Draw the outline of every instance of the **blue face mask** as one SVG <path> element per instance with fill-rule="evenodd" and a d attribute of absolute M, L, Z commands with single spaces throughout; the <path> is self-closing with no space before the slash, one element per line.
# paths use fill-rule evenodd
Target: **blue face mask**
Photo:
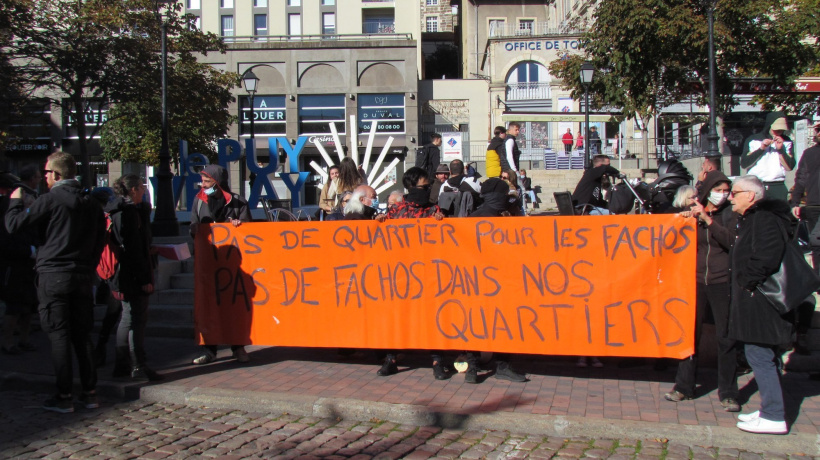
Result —
<path fill-rule="evenodd" d="M 213 195 L 217 190 L 216 186 L 213 186 L 213 187 L 205 189 L 204 188 L 204 192 L 208 195 Z"/>
<path fill-rule="evenodd" d="M 376 210 L 380 209 L 379 208 L 379 202 L 378 197 L 374 198 L 373 197 L 370 207 Z"/>

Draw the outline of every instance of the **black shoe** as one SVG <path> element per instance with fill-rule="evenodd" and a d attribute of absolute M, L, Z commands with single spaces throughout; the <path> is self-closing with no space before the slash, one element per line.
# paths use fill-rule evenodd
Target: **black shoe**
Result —
<path fill-rule="evenodd" d="M 497 368 L 495 375 L 495 378 L 506 380 L 514 382 L 527 382 L 528 380 L 525 376 L 514 371 L 507 363 L 503 363 L 499 362 Z"/>
<path fill-rule="evenodd" d="M 49 399 L 45 401 L 42 407 L 43 409 L 55 412 L 62 413 L 74 413 L 74 404 L 72 396 L 64 397 L 59 396 L 61 395 L 55 395 L 54 397 Z"/>
<path fill-rule="evenodd" d="M 396 363 L 391 358 L 387 358 L 380 369 L 377 371 L 377 375 L 382 376 L 387 376 L 392 375 L 398 373 L 398 369 Z"/>
<path fill-rule="evenodd" d="M 145 366 L 133 368 L 131 372 L 131 378 L 136 379 L 146 379 L 150 381 L 162 381 L 165 377 L 153 370 Z"/>
<path fill-rule="evenodd" d="M 79 399 L 81 404 L 87 409 L 95 409 L 100 407 L 98 399 L 96 393 L 82 393 Z"/>
<path fill-rule="evenodd" d="M 723 408 L 726 412 L 740 412 L 742 406 L 733 398 L 726 398 L 722 400 L 721 399 L 720 403 Z"/>
<path fill-rule="evenodd" d="M 464 378 L 465 383 L 476 384 L 478 383 L 477 370 L 476 366 L 471 364 L 465 373 L 465 380 Z"/>
<path fill-rule="evenodd" d="M 449 379 L 450 375 L 444 368 L 441 363 L 434 363 L 433 366 L 433 370 L 434 376 L 436 380 L 444 380 Z"/>

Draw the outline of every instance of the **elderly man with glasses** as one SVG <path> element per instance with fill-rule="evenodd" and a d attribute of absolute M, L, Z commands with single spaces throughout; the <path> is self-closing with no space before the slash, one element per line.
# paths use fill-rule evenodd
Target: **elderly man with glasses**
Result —
<path fill-rule="evenodd" d="M 789 239 L 790 217 L 787 202 L 777 199 L 764 198 L 764 185 L 756 176 L 748 175 L 736 179 L 732 185 L 729 198 L 732 203 L 732 208 L 738 215 L 738 232 L 731 258 L 731 299 L 729 326 L 729 337 L 743 344 L 747 359 L 752 369 L 760 392 L 761 410 L 739 416 L 737 427 L 746 432 L 773 434 L 788 434 L 780 375 L 782 369 L 781 352 L 791 342 L 794 332 L 794 312 L 781 316 L 757 289 L 768 277 L 779 270 L 785 247 Z"/>

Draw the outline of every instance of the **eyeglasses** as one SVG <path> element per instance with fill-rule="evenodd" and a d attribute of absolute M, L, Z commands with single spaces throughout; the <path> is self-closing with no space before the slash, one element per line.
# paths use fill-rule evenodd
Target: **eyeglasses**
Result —
<path fill-rule="evenodd" d="M 732 196 L 742 193 L 752 192 L 750 191 L 740 190 L 734 191 L 736 190 L 733 190 L 729 192 L 730 196 Z"/>

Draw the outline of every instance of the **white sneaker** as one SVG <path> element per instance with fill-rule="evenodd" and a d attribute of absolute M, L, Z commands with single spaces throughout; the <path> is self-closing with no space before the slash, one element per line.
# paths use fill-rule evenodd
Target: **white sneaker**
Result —
<path fill-rule="evenodd" d="M 759 411 L 754 411 L 756 412 L 745 414 L 739 414 L 737 418 L 739 422 L 748 422 L 755 419 L 759 418 L 760 414 Z"/>
<path fill-rule="evenodd" d="M 737 427 L 744 431 L 763 434 L 788 434 L 788 428 L 785 421 L 772 421 L 759 417 L 747 422 L 738 422 Z"/>

